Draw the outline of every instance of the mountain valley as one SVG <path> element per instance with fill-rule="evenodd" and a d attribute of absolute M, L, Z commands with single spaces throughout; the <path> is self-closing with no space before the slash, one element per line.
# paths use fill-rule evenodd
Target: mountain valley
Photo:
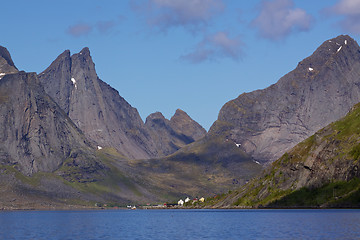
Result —
<path fill-rule="evenodd" d="M 98 205 L 124 206 L 130 204 L 163 203 L 185 197 L 208 197 L 232 191 L 209 207 L 310 207 L 359 206 L 359 148 L 358 123 L 360 95 L 360 47 L 350 36 L 342 35 L 326 41 L 309 57 L 301 61 L 296 68 L 268 88 L 242 94 L 237 98 L 228 102 L 221 108 L 218 118 L 208 132 L 180 108 L 167 120 L 160 111 L 149 115 L 144 123 L 136 109 L 120 96 L 119 92 L 98 77 L 89 49 L 85 48 L 72 55 L 68 49 L 55 59 L 46 70 L 38 74 L 19 71 L 6 48 L 0 46 L 0 193 L 0 209 L 37 209 L 87 207 Z M 336 192 L 316 202 L 311 201 L 311 195 L 328 193 L 330 188 Z"/>

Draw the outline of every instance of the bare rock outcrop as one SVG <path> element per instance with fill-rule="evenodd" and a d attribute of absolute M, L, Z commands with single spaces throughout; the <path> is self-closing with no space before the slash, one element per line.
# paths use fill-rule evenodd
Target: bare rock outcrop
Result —
<path fill-rule="evenodd" d="M 299 63 L 296 69 L 287 74 L 276 83 L 265 89 L 242 94 L 237 98 L 225 104 L 220 111 L 218 119 L 211 128 L 208 134 L 219 134 L 219 126 L 226 125 L 228 130 L 223 138 L 227 138 L 239 143 L 244 151 L 259 161 L 267 163 L 275 160 L 298 143 L 310 136 L 320 129 L 342 117 L 349 111 L 352 106 L 360 101 L 360 47 L 351 37 L 342 35 L 324 42 L 312 55 Z"/>
<path fill-rule="evenodd" d="M 46 70 L 39 74 L 39 78 L 44 87 L 46 92 L 54 99 L 72 120 L 84 133 L 87 138 L 93 141 L 100 147 L 113 147 L 126 156 L 130 158 L 139 159 L 153 157 L 157 156 L 157 152 L 150 135 L 146 131 L 144 124 L 137 110 L 130 105 L 125 99 L 121 97 L 117 91 L 98 78 L 95 69 L 95 65 L 93 62 L 88 48 L 84 48 L 81 52 L 71 56 L 68 50 L 62 53 Z"/>

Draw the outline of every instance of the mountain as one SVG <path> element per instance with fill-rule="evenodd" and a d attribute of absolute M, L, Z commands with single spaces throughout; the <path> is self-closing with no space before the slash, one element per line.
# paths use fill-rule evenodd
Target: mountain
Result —
<path fill-rule="evenodd" d="M 163 162 L 155 159 L 147 160 L 135 160 L 129 159 L 121 154 L 114 147 L 106 147 L 100 148 L 86 137 L 68 115 L 74 110 L 70 103 L 65 101 L 61 102 L 61 94 L 55 94 L 52 98 L 47 94 L 38 76 L 34 73 L 19 72 L 13 63 L 9 53 L 5 48 L 1 48 L 1 66 L 0 93 L 0 187 L 0 209 L 50 209 L 82 207 L 94 207 L 95 204 L 124 205 L 131 204 L 162 203 L 169 200 L 173 201 L 184 195 L 194 196 L 198 194 L 215 193 L 219 190 L 221 179 L 214 181 L 210 179 L 211 174 L 199 174 L 203 166 L 194 163 Z M 178 110 L 170 124 L 174 131 L 186 127 L 190 129 L 198 127 L 197 131 L 185 136 L 189 139 L 197 139 L 203 130 L 184 112 Z M 83 81 L 72 83 L 70 78 L 72 90 L 67 91 L 66 82 L 58 82 L 54 81 L 54 85 L 59 84 L 62 93 L 66 92 L 82 91 L 88 100 L 92 99 L 90 94 L 92 87 L 97 85 L 85 82 L 89 77 L 85 74 Z M 69 73 L 61 66 L 69 63 L 65 58 L 69 55 L 65 52 L 59 68 L 50 69 L 49 74 L 57 74 L 64 76 Z M 103 99 L 108 100 L 109 96 L 115 91 L 103 82 L 98 81 L 101 90 L 104 94 Z M 113 99 L 115 105 L 121 103 L 128 107 L 125 101 L 117 94 Z M 77 64 L 75 60 L 70 62 L 75 69 Z M 82 96 L 73 96 L 76 105 L 77 98 Z M 128 112 L 136 112 L 133 108 L 129 108 Z M 149 131 L 143 123 L 144 132 Z M 87 55 L 85 49 L 80 55 Z M 90 84 L 82 90 L 83 84 Z M 59 104 L 54 101 L 57 97 Z M 65 111 L 58 105 L 61 104 Z"/>
<path fill-rule="evenodd" d="M 1 46 L 0 47 L 0 79 L 6 74 L 10 73 L 14 73 L 18 72 L 18 70 L 13 62 L 11 57 L 10 54 L 7 49 Z"/>
<path fill-rule="evenodd" d="M 1 163 L 11 165 L 27 176 L 40 171 L 53 171 L 59 167 L 71 154 L 74 154 L 81 149 L 85 151 L 91 148 L 82 134 L 57 104 L 46 94 L 35 73 L 18 72 L 11 59 L 10 55 L 5 48 L 1 48 L 1 52 L 6 54 L 2 60 L 6 59 L 8 64 L 2 65 L 0 70 L 7 73 L 3 76 L 0 82 L 0 126 L 2 133 L 0 139 L 0 149 Z"/>
<path fill-rule="evenodd" d="M 39 78 L 44 87 L 46 92 L 54 99 L 70 118 L 83 132 L 88 139 L 91 140 L 101 148 L 108 147 L 113 147 L 130 159 L 146 159 L 165 156 L 174 152 L 183 146 L 196 140 L 202 137 L 206 132 L 202 127 L 188 116 L 185 112 L 178 110 L 172 119 L 169 124 L 157 125 L 156 120 L 154 115 L 148 117 L 148 124 L 144 124 L 137 110 L 130 105 L 126 100 L 119 95 L 118 91 L 114 89 L 100 79 L 98 77 L 88 48 L 85 48 L 79 53 L 71 55 L 69 50 L 64 51 L 46 70 L 39 74 Z"/>
<path fill-rule="evenodd" d="M 210 129 L 209 134 L 241 144 L 241 149 L 258 161 L 264 163 L 268 163 L 275 160 L 298 143 L 310 136 L 320 129 L 345 115 L 353 105 L 360 101 L 360 49 L 358 45 L 351 37 L 342 35 L 324 42 L 311 56 L 301 61 L 295 69 L 281 78 L 278 82 L 265 89 L 242 94 L 237 98 L 226 103 L 221 109 L 217 120 Z"/>
<path fill-rule="evenodd" d="M 181 110 L 177 109 L 173 117 L 169 120 L 164 117 L 160 112 L 153 113 L 146 118 L 145 127 L 150 131 L 156 146 L 160 155 L 165 156 L 169 155 L 175 152 L 186 145 L 200 139 L 205 136 L 206 130 L 202 127 L 196 122 L 188 116 L 188 114 Z"/>
<path fill-rule="evenodd" d="M 68 50 L 64 51 L 46 70 L 39 74 L 39 79 L 44 86 L 45 90 L 59 105 L 72 120 L 83 132 L 87 138 L 95 142 L 100 148 L 107 147 L 113 147 L 129 158 L 138 159 L 153 157 L 157 156 L 157 152 L 150 135 L 146 131 L 144 124 L 136 109 L 131 106 L 126 100 L 121 97 L 117 91 L 98 78 L 95 69 L 95 65 L 93 62 L 88 48 L 84 48 L 78 53 L 71 56 Z"/>
<path fill-rule="evenodd" d="M 251 181 L 242 188 L 227 195 L 220 201 L 215 204 L 216 207 L 289 207 L 360 207 L 360 122 L 359 118 L 360 114 L 360 104 L 357 104 L 344 118 L 329 125 L 319 131 L 284 154 L 281 158 L 276 161 L 258 177 Z"/>

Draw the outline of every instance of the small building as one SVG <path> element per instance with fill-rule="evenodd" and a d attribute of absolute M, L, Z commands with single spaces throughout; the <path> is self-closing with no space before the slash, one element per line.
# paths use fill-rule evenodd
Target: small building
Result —
<path fill-rule="evenodd" d="M 205 198 L 203 197 L 198 200 L 203 203 L 205 200 Z"/>
<path fill-rule="evenodd" d="M 184 204 L 184 202 L 181 198 L 178 202 L 179 207 L 180 206 L 183 206 Z"/>
<path fill-rule="evenodd" d="M 189 201 L 192 200 L 188 197 L 185 199 L 185 203 L 191 202 Z"/>

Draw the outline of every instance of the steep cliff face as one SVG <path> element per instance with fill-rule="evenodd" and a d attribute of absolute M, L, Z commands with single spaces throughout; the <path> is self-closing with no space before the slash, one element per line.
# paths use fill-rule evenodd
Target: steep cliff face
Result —
<path fill-rule="evenodd" d="M 348 36 L 340 36 L 325 42 L 309 57 L 300 62 L 296 69 L 282 77 L 277 83 L 265 89 L 243 94 L 237 98 L 225 104 L 221 109 L 217 120 L 210 130 L 210 134 L 220 134 L 223 138 L 227 138 L 241 145 L 242 149 L 260 162 L 270 162 L 276 160 L 285 152 L 323 127 L 345 115 L 353 105 L 360 101 L 360 49 L 357 43 Z M 228 131 L 221 133 L 221 128 L 225 126 Z"/>
<path fill-rule="evenodd" d="M 0 160 L 2 164 L 15 166 L 18 170 L 27 175 L 30 175 L 39 171 L 50 172 L 54 171 L 68 158 L 73 154 L 76 155 L 80 152 L 89 151 L 91 148 L 86 141 L 85 137 L 60 108 L 45 92 L 38 79 L 36 73 L 30 73 L 18 72 L 20 73 L 6 74 L 0 81 Z"/>
<path fill-rule="evenodd" d="M 148 116 L 146 120 L 145 125 L 147 129 L 151 135 L 156 147 L 158 151 L 158 156 L 166 156 L 171 154 L 175 152 L 186 145 L 191 143 L 205 136 L 206 130 L 202 128 L 199 124 L 192 119 L 182 110 L 178 109 L 174 115 L 170 120 L 166 119 L 159 111 Z"/>
<path fill-rule="evenodd" d="M 128 157 L 137 159 L 153 157 L 157 156 L 157 152 L 152 140 L 145 128 L 143 122 L 136 109 L 123 99 L 116 90 L 98 78 L 95 70 L 95 66 L 93 62 L 88 48 L 84 48 L 81 52 L 70 56 L 70 52 L 66 51 L 59 56 L 45 71 L 39 74 L 39 79 L 44 86 L 45 90 L 59 105 L 68 115 L 73 121 L 84 133 L 87 138 L 95 142 L 101 147 L 113 147 Z"/>
<path fill-rule="evenodd" d="M 360 167 L 359 163 L 360 155 L 360 122 L 359 118 L 360 114 L 360 106 L 358 103 L 345 118 L 333 123 L 319 131 L 309 138 L 297 145 L 275 162 L 258 177 L 247 184 L 241 189 L 228 196 L 217 205 L 220 206 L 232 206 L 236 205 L 245 207 L 254 206 L 301 207 L 339 206 L 344 207 L 349 206 L 356 207 L 360 206 Z"/>

